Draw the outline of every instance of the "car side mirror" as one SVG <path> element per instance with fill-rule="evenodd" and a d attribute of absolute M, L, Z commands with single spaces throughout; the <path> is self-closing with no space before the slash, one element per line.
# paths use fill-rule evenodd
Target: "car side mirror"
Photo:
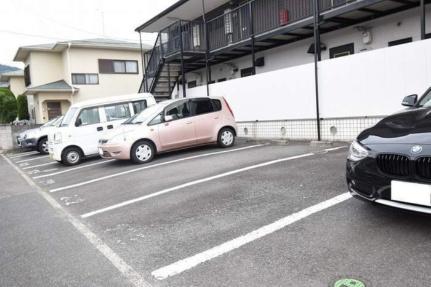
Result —
<path fill-rule="evenodd" d="M 415 105 L 416 104 L 418 99 L 418 95 L 414 94 L 412 95 L 407 96 L 403 99 L 402 104 L 404 106 L 411 107 Z"/>
<path fill-rule="evenodd" d="M 76 120 L 75 125 L 77 127 L 81 126 L 82 125 L 82 121 L 80 118 Z"/>
<path fill-rule="evenodd" d="M 167 122 L 174 120 L 174 116 L 172 115 L 165 115 L 164 119 L 166 123 Z"/>

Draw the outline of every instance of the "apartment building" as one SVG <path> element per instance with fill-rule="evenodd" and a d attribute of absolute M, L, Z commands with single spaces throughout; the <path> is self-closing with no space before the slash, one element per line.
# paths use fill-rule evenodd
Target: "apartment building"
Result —
<path fill-rule="evenodd" d="M 137 28 L 137 32 L 158 32 L 158 38 L 152 50 L 145 53 L 146 73 L 141 85 L 141 90 L 149 91 L 162 98 L 191 96 L 220 95 L 228 98 L 235 110 L 243 136 L 277 137 L 301 139 L 351 139 L 362 129 L 374 123 L 384 116 L 401 108 L 399 104 L 406 93 L 423 93 L 431 83 L 430 63 L 427 51 L 431 46 L 431 35 L 430 8 L 429 1 L 413 0 L 253 0 L 249 1 L 201 0 L 181 0 Z"/>
<path fill-rule="evenodd" d="M 58 42 L 54 43 L 20 47 L 13 60 L 25 63 L 24 76 L 25 94 L 33 100 L 28 101 L 34 104 L 28 108 L 32 118 L 38 125 L 44 123 L 51 119 L 64 114 L 71 104 L 90 99 L 138 92 L 142 77 L 141 56 L 141 48 L 140 44 L 108 39 L 90 39 Z M 143 45 L 143 51 L 149 48 Z"/>

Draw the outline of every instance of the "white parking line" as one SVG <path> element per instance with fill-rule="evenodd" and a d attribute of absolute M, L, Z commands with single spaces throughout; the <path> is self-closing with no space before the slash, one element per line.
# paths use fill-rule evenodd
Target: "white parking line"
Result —
<path fill-rule="evenodd" d="M 29 185 L 33 188 L 64 218 L 71 224 L 89 241 L 91 245 L 107 258 L 116 269 L 135 287 L 151 287 L 150 283 L 146 281 L 144 277 L 136 271 L 128 264 L 94 233 L 79 220 L 70 214 L 53 198 L 38 186 L 5 156 L 1 155 L 6 161 L 10 165 L 22 176 Z"/>
<path fill-rule="evenodd" d="M 42 175 L 34 177 L 33 178 L 33 179 L 37 179 L 42 178 L 54 176 L 60 174 L 66 173 L 72 171 L 81 169 L 98 165 L 110 162 L 115 161 L 115 159 L 109 159 L 111 160 L 106 160 L 90 164 L 80 166 L 68 169 L 53 173 L 49 174 Z"/>
<path fill-rule="evenodd" d="M 12 155 L 9 157 L 7 158 L 12 159 L 13 159 L 22 157 L 32 155 L 40 153 L 37 151 L 31 151 L 29 152 L 25 152 L 17 154 Z"/>
<path fill-rule="evenodd" d="M 37 160 L 49 157 L 48 155 L 44 156 L 40 156 L 35 158 L 27 159 L 14 162 L 16 163 L 16 164 L 25 162 Z"/>
<path fill-rule="evenodd" d="M 57 164 L 59 163 L 56 161 L 52 161 L 54 162 L 43 163 L 45 164 L 40 164 L 32 166 L 27 166 L 21 169 L 25 170 L 34 168 L 39 167 L 50 165 Z"/>
<path fill-rule="evenodd" d="M 200 264 L 208 261 L 245 245 L 256 240 L 275 232 L 290 225 L 314 214 L 329 208 L 345 201 L 351 198 L 350 193 L 345 193 L 324 201 L 278 220 L 244 235 L 197 254 L 156 270 L 151 273 L 157 280 L 162 280 L 188 270 Z"/>
<path fill-rule="evenodd" d="M 139 202 L 158 196 L 174 191 L 202 183 L 225 177 L 247 171 L 279 163 L 301 158 L 309 157 L 310 156 L 315 155 L 315 153 L 307 153 L 305 154 L 297 155 L 261 163 L 238 169 L 212 176 L 193 181 L 162 190 L 154 193 L 136 198 L 129 200 L 103 208 L 83 214 L 80 218 L 86 218 L 109 211 L 133 204 Z M 345 146 L 331 149 L 329 150 L 334 150 L 343 148 Z M 327 151 L 326 149 L 321 151 Z"/>
<path fill-rule="evenodd" d="M 114 174 L 83 182 L 67 186 L 57 188 L 49 190 L 49 192 L 56 192 L 74 188 L 93 183 L 120 176 L 128 174 L 135 172 L 152 168 L 166 165 L 184 161 L 198 158 L 207 157 L 212 155 L 216 155 L 249 149 L 264 146 L 265 144 L 256 145 L 248 146 L 240 148 L 221 151 L 197 155 L 179 159 L 160 163 L 142 167 Z"/>

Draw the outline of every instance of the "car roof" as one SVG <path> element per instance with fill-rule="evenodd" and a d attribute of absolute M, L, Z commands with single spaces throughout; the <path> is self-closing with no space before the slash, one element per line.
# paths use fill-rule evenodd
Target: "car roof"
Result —
<path fill-rule="evenodd" d="M 119 103 L 121 102 L 139 100 L 145 99 L 154 97 L 153 96 L 153 95 L 149 93 L 136 93 L 138 94 L 118 95 L 120 96 L 107 97 L 89 100 L 80 102 L 72 105 L 72 107 L 79 108 L 91 106 Z"/>

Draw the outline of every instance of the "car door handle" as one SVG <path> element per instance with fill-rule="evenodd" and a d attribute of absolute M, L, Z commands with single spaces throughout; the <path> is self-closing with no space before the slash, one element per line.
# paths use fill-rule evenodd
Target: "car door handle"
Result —
<path fill-rule="evenodd" d="M 103 127 L 97 127 L 97 131 L 102 131 L 103 129 Z"/>
<path fill-rule="evenodd" d="M 107 129 L 113 129 L 113 125 L 109 125 L 108 124 Z"/>
<path fill-rule="evenodd" d="M 219 119 L 218 115 L 217 117 L 214 117 L 214 119 Z"/>
<path fill-rule="evenodd" d="M 186 124 L 192 124 L 191 120 L 190 122 L 186 122 Z"/>

